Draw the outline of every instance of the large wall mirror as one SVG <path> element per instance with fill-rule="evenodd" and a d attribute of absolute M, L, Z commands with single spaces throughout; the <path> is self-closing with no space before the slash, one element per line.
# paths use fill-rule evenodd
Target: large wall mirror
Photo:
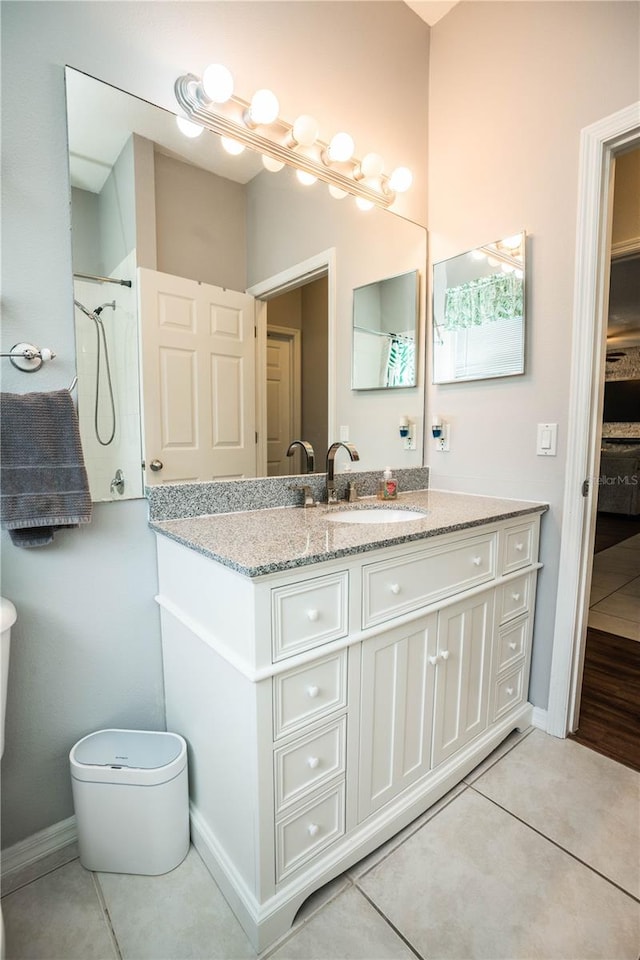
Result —
<path fill-rule="evenodd" d="M 524 373 L 525 313 L 525 232 L 487 244 L 459 256 L 434 264 L 433 273 L 433 383 L 445 383 L 511 376 Z"/>
<path fill-rule="evenodd" d="M 324 454 L 342 426 L 348 424 L 366 470 L 397 462 L 397 413 L 423 416 L 423 392 L 419 385 L 394 392 L 382 414 L 374 398 L 352 392 L 352 291 L 386 277 L 425 272 L 426 230 L 382 208 L 361 212 L 351 198 L 333 200 L 324 184 L 301 186 L 292 167 L 269 173 L 258 154 L 229 155 L 211 131 L 190 139 L 178 131 L 175 115 L 68 67 L 66 74 L 72 208 L 72 229 L 79 416 L 93 499 L 108 500 L 142 496 L 144 484 L 302 473 L 307 464 L 299 446 L 286 456 L 291 439 L 310 440 L 316 452 L 316 470 L 324 471 Z M 408 467 L 422 464 L 422 444 L 416 452 Z M 379 425 L 388 418 L 388 442 Z"/>

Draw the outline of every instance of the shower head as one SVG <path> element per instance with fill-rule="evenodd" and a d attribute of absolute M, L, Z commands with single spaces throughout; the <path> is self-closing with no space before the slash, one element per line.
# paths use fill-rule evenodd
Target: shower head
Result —
<path fill-rule="evenodd" d="M 109 307 L 115 310 L 116 306 L 116 302 L 114 299 L 113 301 L 104 303 L 94 309 L 94 313 L 99 316 L 102 311 L 105 307 Z"/>

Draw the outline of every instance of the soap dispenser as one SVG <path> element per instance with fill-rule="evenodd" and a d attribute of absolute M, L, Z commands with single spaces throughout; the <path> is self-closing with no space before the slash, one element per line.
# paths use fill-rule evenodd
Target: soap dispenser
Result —
<path fill-rule="evenodd" d="M 397 485 L 397 480 L 393 477 L 392 472 L 390 467 L 386 467 L 383 473 L 382 479 L 379 481 L 378 490 L 378 499 L 385 500 L 396 499 L 398 494 Z"/>

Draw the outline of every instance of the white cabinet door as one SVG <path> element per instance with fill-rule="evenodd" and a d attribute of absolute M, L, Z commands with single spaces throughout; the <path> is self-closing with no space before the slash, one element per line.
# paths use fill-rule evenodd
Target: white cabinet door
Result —
<path fill-rule="evenodd" d="M 435 653 L 437 614 L 392 630 L 364 642 L 362 649 L 358 818 L 362 820 L 428 772 L 430 767 L 431 720 L 433 705 L 433 669 L 429 669 L 428 658 Z"/>
<path fill-rule="evenodd" d="M 437 766 L 487 727 L 489 682 L 490 652 L 495 591 L 491 590 L 480 596 L 463 601 L 440 612 L 438 621 L 437 648 L 434 659 L 435 673 L 433 737 L 433 765 Z"/>
<path fill-rule="evenodd" d="M 251 477 L 256 475 L 256 451 L 254 298 L 246 294 L 147 269 L 138 270 L 145 460 L 145 483 L 152 484 L 181 481 Z M 151 471 L 149 465 L 155 460 L 162 464 L 161 470 Z"/>

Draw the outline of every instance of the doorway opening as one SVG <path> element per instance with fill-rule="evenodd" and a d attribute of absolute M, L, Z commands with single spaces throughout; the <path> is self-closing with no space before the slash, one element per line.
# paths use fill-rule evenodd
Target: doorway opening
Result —
<path fill-rule="evenodd" d="M 640 106 L 638 102 L 582 131 L 580 160 L 571 389 L 568 432 L 572 440 L 568 453 L 562 529 L 562 545 L 546 731 L 562 738 L 577 729 L 584 667 L 596 526 L 604 386 L 605 351 L 608 308 L 615 159 L 640 145 Z"/>

